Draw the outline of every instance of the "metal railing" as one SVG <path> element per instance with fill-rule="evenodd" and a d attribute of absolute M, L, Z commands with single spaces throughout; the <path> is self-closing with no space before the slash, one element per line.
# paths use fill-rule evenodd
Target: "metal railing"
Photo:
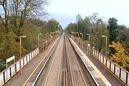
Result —
<path fill-rule="evenodd" d="M 22 68 L 28 63 L 36 56 L 39 54 L 39 48 L 36 49 L 25 56 L 12 65 L 7 68 L 1 72 L 0 73 L 0 86 L 4 85 L 7 81 L 11 79 L 14 75 L 20 71 L 20 63 L 21 61 L 21 66 Z"/>
<path fill-rule="evenodd" d="M 129 86 L 129 72 L 123 68 L 119 66 L 119 65 L 112 61 L 104 55 L 100 53 L 96 50 L 94 49 L 95 48 L 87 47 L 87 54 L 90 55 L 94 55 L 92 56 L 96 58 L 107 68 L 118 78 L 126 84 L 124 85 L 128 85 Z"/>

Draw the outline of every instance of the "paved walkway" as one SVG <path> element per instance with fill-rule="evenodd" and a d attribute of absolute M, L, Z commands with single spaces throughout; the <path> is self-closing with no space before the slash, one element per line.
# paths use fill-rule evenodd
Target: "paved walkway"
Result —
<path fill-rule="evenodd" d="M 32 58 L 32 61 L 23 68 L 22 74 L 18 73 L 5 84 L 5 86 L 23 86 L 23 85 L 33 71 L 43 58 L 44 60 L 44 58 L 49 52 L 54 45 L 52 45 L 55 43 L 50 44 L 46 50 L 42 53 L 36 57 L 35 56 L 33 60 Z"/>

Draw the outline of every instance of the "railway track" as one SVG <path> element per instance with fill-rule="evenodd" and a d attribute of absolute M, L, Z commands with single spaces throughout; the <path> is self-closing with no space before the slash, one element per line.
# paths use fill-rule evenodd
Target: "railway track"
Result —
<path fill-rule="evenodd" d="M 45 83 L 47 75 L 48 75 L 49 69 L 50 69 L 52 64 L 54 60 L 54 57 L 53 56 L 58 45 L 58 43 L 55 47 L 54 49 L 53 47 L 53 50 L 48 60 L 47 59 L 45 63 L 47 64 L 44 64 L 44 68 L 43 66 L 41 70 L 40 69 L 41 73 L 40 71 L 39 76 L 36 77 L 39 78 L 35 81 L 33 86 L 42 86 L 43 84 L 44 83 Z M 42 76 L 44 77 L 41 77 Z M 41 84 L 41 82 L 42 82 L 42 83 Z"/>
<path fill-rule="evenodd" d="M 58 41 L 59 43 L 60 39 L 58 39 L 51 50 L 50 51 L 48 55 L 43 59 L 42 60 L 40 64 L 39 62 L 39 66 L 38 64 L 37 69 L 36 67 L 33 74 L 32 72 L 32 74 L 28 79 L 23 85 L 24 86 L 35 86 L 40 83 L 37 83 L 42 80 L 43 79 L 45 79 L 40 77 L 40 76 L 45 74 L 46 72 L 47 67 L 49 67 L 48 63 L 49 64 L 51 62 L 53 54 L 54 54 L 56 49 L 58 45 Z"/>
<path fill-rule="evenodd" d="M 59 86 L 72 86 L 73 85 L 72 78 L 70 70 L 70 67 L 69 62 L 67 56 L 66 43 L 66 37 L 64 37 L 64 43 L 63 47 L 64 45 L 63 50 L 62 65 L 61 63 L 62 67 L 61 65 L 62 70 L 61 68 L 61 72 L 62 76 L 61 74 L 61 80 L 59 81 L 61 81 Z"/>
<path fill-rule="evenodd" d="M 92 78 L 90 74 L 86 68 L 82 61 L 75 50 L 74 49 L 72 45 L 69 40 L 70 39 L 66 39 L 67 43 L 66 41 L 67 45 L 67 53 L 68 57 L 67 57 L 69 60 L 70 67 L 71 75 L 73 78 L 73 85 L 71 86 L 96 86 L 96 84 Z"/>
<path fill-rule="evenodd" d="M 90 76 L 88 72 L 84 66 L 79 58 L 79 57 L 72 46 L 68 38 L 69 37 L 62 36 L 60 40 L 59 44 L 57 43 L 52 50 L 49 56 L 42 62 L 44 63 L 38 70 L 37 68 L 37 72 L 35 72 L 33 76 L 36 76 L 36 78 L 32 78 L 27 82 L 32 82 L 31 85 L 32 84 L 31 86 L 92 86 L 96 86 L 96 85 Z M 30 86 L 30 84 L 31 83 L 29 83 L 25 85 L 28 86 Z"/>
<path fill-rule="evenodd" d="M 35 85 L 36 86 L 54 86 L 59 85 L 60 82 L 59 81 L 60 72 L 61 58 L 60 57 L 64 56 L 62 54 L 63 50 L 62 52 L 63 48 L 63 45 L 62 47 L 63 41 L 63 36 L 62 36 L 56 49 L 54 49 L 54 52 L 52 56 L 51 55 L 52 58 L 50 62 L 48 63 L 46 67 L 44 67 L 45 72 L 43 71 L 40 75 L 40 76 Z"/>
<path fill-rule="evenodd" d="M 84 80 L 86 85 L 84 86 L 98 86 L 94 80 L 93 79 L 89 72 L 89 70 L 87 70 L 87 69 L 80 57 L 78 56 L 77 52 L 73 49 L 76 56 L 77 62 L 78 60 L 78 64 L 80 67 L 81 73 L 83 77 L 83 81 Z M 73 46 L 72 45 L 72 47 L 73 47 Z"/>
<path fill-rule="evenodd" d="M 60 79 L 61 83 L 59 86 L 96 86 L 95 82 L 94 81 L 88 72 L 88 71 L 81 60 L 72 46 L 68 38 L 69 37 L 65 37 L 64 41 L 63 54 L 62 63 L 62 67 L 61 74 L 62 74 Z"/>
<path fill-rule="evenodd" d="M 77 61 L 75 53 L 74 54 L 73 49 L 68 39 L 66 39 L 67 43 L 66 46 L 67 44 L 67 55 L 68 55 L 67 59 L 68 57 L 69 67 L 70 65 L 69 70 L 71 74 L 72 84 L 72 86 L 87 86 L 83 77 L 79 66 Z"/>

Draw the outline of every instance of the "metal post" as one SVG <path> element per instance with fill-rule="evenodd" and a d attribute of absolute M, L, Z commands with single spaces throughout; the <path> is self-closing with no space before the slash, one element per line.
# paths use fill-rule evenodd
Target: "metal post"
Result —
<path fill-rule="evenodd" d="M 108 39 L 107 41 L 107 35 L 106 37 L 106 52 L 107 50 L 108 44 L 107 43 Z"/>
<path fill-rule="evenodd" d="M 43 33 L 38 33 L 38 49 L 40 47 L 39 40 L 39 39 L 42 34 Z"/>
<path fill-rule="evenodd" d="M 90 34 L 85 34 L 89 36 L 89 46 L 88 44 L 89 48 L 89 54 L 91 57 L 91 49 L 92 51 L 91 46 L 92 48 L 91 43 L 91 39 Z"/>
<path fill-rule="evenodd" d="M 20 74 L 22 74 L 22 68 L 21 63 L 22 51 L 21 46 L 22 48 L 22 38 L 26 38 L 26 36 L 20 36 Z"/>
<path fill-rule="evenodd" d="M 38 49 L 39 47 L 39 33 L 38 35 Z"/>
<path fill-rule="evenodd" d="M 82 49 L 83 47 L 83 33 L 82 35 Z"/>
<path fill-rule="evenodd" d="M 103 35 L 101 36 L 106 38 L 106 46 L 105 44 L 106 48 L 106 57 L 107 55 L 107 46 L 108 48 L 107 40 L 108 42 L 107 36 Z"/>
<path fill-rule="evenodd" d="M 22 42 L 21 37 L 20 35 L 20 74 L 22 74 L 22 70 L 21 63 L 21 53 L 22 55 L 21 46 L 21 40 Z"/>
<path fill-rule="evenodd" d="M 91 40 L 90 34 L 89 35 L 89 44 Z"/>
<path fill-rule="evenodd" d="M 81 37 L 82 35 L 82 40 L 81 42 L 81 38 L 80 36 L 81 46 L 83 49 L 83 33 L 80 33 Z"/>
<path fill-rule="evenodd" d="M 85 34 L 89 36 L 89 45 L 90 43 L 90 34 Z"/>

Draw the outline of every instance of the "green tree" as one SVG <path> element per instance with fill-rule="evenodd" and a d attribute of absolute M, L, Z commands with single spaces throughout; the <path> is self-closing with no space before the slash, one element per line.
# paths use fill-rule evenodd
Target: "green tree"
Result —
<path fill-rule="evenodd" d="M 59 29 L 59 25 L 60 26 L 58 21 L 57 21 L 53 19 L 52 19 L 48 21 L 47 25 L 49 32 L 53 32 Z"/>
<path fill-rule="evenodd" d="M 117 41 L 118 32 L 118 28 L 117 19 L 113 18 L 109 18 L 108 22 L 107 31 L 108 29 L 109 39 L 109 43 L 110 45 L 113 41 Z M 110 51 L 109 53 L 111 56 L 111 54 L 115 53 L 115 52 L 114 48 L 110 47 Z"/>
<path fill-rule="evenodd" d="M 71 23 L 66 27 L 66 31 L 67 29 L 70 34 L 73 32 L 76 32 L 77 28 L 77 24 L 75 23 Z"/>
<path fill-rule="evenodd" d="M 108 20 L 108 24 L 107 28 L 109 35 L 109 42 L 110 44 L 114 41 L 117 41 L 117 37 L 118 29 L 117 19 L 113 18 L 111 18 Z"/>
<path fill-rule="evenodd" d="M 128 54 L 129 56 L 129 33 L 128 35 L 129 31 L 129 28 L 127 28 L 123 30 L 119 33 L 118 39 L 123 45 L 124 47 L 125 45 L 126 54 Z"/>
<path fill-rule="evenodd" d="M 77 30 L 76 31 L 80 33 L 83 33 L 84 31 L 84 25 L 85 27 L 84 22 L 82 17 L 79 13 L 76 18 L 77 20 Z"/>
<path fill-rule="evenodd" d="M 90 33 L 91 21 L 89 17 L 85 17 L 84 20 L 84 33 L 83 31 L 84 35 L 84 39 L 88 38 L 87 34 L 89 34 Z"/>

